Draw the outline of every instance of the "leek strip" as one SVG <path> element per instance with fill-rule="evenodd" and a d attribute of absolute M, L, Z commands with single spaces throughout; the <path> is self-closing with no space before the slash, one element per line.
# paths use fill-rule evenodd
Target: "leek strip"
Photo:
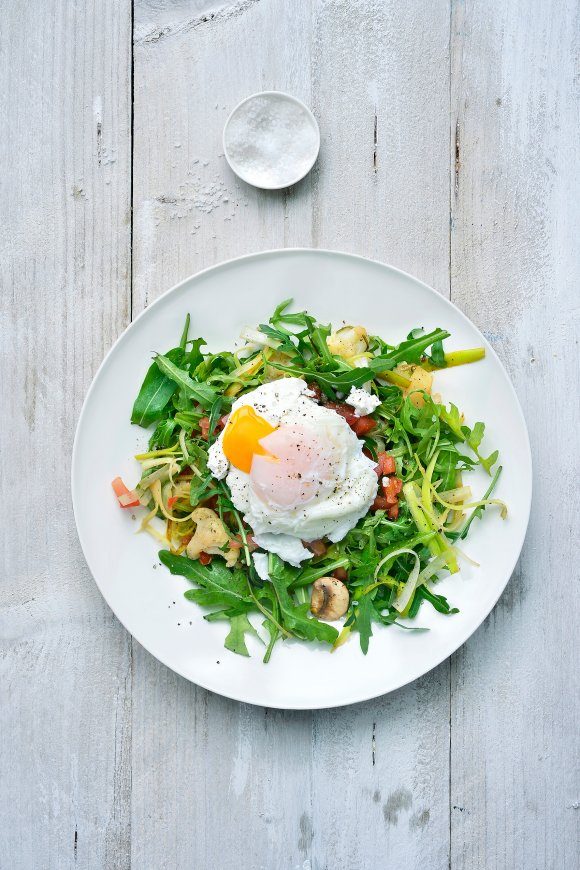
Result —
<path fill-rule="evenodd" d="M 177 444 L 172 447 L 144 453 L 135 455 L 134 458 L 141 462 L 148 459 L 161 456 L 168 456 L 174 454 L 178 451 L 178 446 Z"/>
<path fill-rule="evenodd" d="M 405 584 L 398 594 L 393 602 L 393 607 L 401 614 L 403 614 L 410 602 L 415 592 L 420 571 L 420 560 L 417 554 L 413 551 L 415 558 L 415 564 Z"/>
<path fill-rule="evenodd" d="M 168 512 L 163 502 L 161 487 L 161 481 L 157 480 L 151 485 L 151 492 L 158 510 L 162 513 L 165 518 L 173 522 L 184 522 L 191 519 L 193 512 L 183 517 L 176 517 Z"/>
<path fill-rule="evenodd" d="M 489 505 L 496 505 L 500 507 L 500 514 L 502 519 L 506 519 L 508 511 L 507 506 L 501 499 L 482 499 L 476 502 L 468 503 L 453 504 L 446 502 L 431 486 L 434 496 L 438 502 L 448 509 L 454 510 L 458 508 L 462 510 L 471 509 L 488 506 Z"/>
<path fill-rule="evenodd" d="M 411 514 L 416 525 L 420 532 L 426 533 L 435 531 L 432 526 L 421 505 L 417 494 L 418 488 L 417 484 L 413 482 L 409 482 L 403 486 L 403 493 L 409 507 Z M 458 565 L 449 543 L 441 532 L 437 532 L 437 536 L 429 541 L 427 545 L 434 556 L 438 556 L 447 551 L 447 563 L 451 573 L 457 573 L 458 569 Z"/>
<path fill-rule="evenodd" d="M 461 508 L 463 501 L 472 497 L 472 491 L 470 486 L 461 486 L 454 489 L 438 493 L 439 497 L 447 502 L 457 506 L 458 504 Z"/>
<path fill-rule="evenodd" d="M 352 630 L 350 626 L 344 626 L 338 636 L 334 642 L 331 652 L 333 652 L 347 641 L 350 635 Z"/>
<path fill-rule="evenodd" d="M 411 380 L 405 377 L 394 371 L 386 371 L 381 373 L 377 376 L 382 379 L 403 389 L 409 388 L 411 384 Z"/>
<path fill-rule="evenodd" d="M 454 351 L 444 354 L 446 364 L 445 368 L 473 363 L 481 360 L 485 358 L 486 353 L 483 347 Z M 424 362 L 420 365 L 427 371 L 436 371 L 441 368 L 429 362 Z"/>
<path fill-rule="evenodd" d="M 185 441 L 185 430 L 181 428 L 179 436 L 179 442 L 183 455 L 185 463 L 187 463 L 189 459 L 189 453 L 188 453 Z"/>

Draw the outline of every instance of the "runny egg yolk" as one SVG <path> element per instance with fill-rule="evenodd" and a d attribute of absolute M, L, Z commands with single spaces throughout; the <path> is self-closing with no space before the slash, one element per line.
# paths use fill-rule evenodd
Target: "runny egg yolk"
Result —
<path fill-rule="evenodd" d="M 223 437 L 223 450 L 226 457 L 233 466 L 249 475 L 254 455 L 269 456 L 273 455 L 259 443 L 261 439 L 275 431 L 276 427 L 271 425 L 268 421 L 255 412 L 253 407 L 247 405 L 239 408 L 232 414 L 225 429 Z"/>

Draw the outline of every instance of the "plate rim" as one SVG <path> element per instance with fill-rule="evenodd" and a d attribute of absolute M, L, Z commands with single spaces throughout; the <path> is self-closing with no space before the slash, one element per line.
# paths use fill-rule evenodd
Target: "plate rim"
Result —
<path fill-rule="evenodd" d="M 108 607 L 121 625 L 152 657 L 187 681 L 205 690 L 234 701 L 270 709 L 293 710 L 333 709 L 362 703 L 391 694 L 425 676 L 449 658 L 475 634 L 493 610 L 510 581 L 524 547 L 529 526 L 533 496 L 533 465 L 528 428 L 521 404 L 512 381 L 502 361 L 495 350 L 477 326 L 454 302 L 441 294 L 435 288 L 408 272 L 383 261 L 361 255 L 336 249 L 305 247 L 288 247 L 271 249 L 244 254 L 221 261 L 191 274 L 166 290 L 142 310 L 122 331 L 106 353 L 93 376 L 83 401 L 76 425 L 71 454 L 70 479 L 72 508 L 78 538 L 84 558 L 94 582 Z M 134 632 L 130 631 L 110 605 L 90 563 L 78 520 L 77 501 L 75 497 L 75 473 L 78 462 L 80 434 L 87 408 L 100 375 L 117 347 L 138 322 L 168 296 L 192 281 L 206 274 L 224 269 L 235 263 L 287 254 L 326 255 L 360 261 L 387 269 L 417 283 L 448 305 L 481 337 L 504 377 L 525 435 L 525 443 L 523 451 L 529 484 L 529 494 L 521 544 L 497 593 L 475 626 L 461 633 L 458 640 L 451 649 L 436 657 L 426 670 L 410 679 L 405 678 L 383 692 L 349 696 L 336 702 L 321 703 L 316 705 L 296 703 L 264 703 L 259 700 L 251 700 L 235 692 L 218 690 L 202 681 L 195 680 L 182 670 L 151 651 Z"/>

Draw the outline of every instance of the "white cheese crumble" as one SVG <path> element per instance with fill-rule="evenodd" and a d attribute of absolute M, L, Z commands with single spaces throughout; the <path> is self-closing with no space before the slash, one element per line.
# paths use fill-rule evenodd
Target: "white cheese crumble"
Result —
<path fill-rule="evenodd" d="M 381 404 L 380 399 L 361 388 L 352 387 L 348 396 L 346 402 L 354 408 L 355 416 L 359 417 L 369 415 Z"/>

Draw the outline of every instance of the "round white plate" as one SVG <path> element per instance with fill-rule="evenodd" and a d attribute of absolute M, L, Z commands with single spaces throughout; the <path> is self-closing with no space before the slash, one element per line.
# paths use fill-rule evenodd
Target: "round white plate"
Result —
<path fill-rule="evenodd" d="M 511 576 L 523 544 L 531 503 L 531 459 L 526 425 L 515 392 L 501 363 L 483 336 L 457 308 L 422 282 L 387 265 L 340 253 L 311 250 L 282 250 L 239 258 L 200 273 L 177 285 L 144 311 L 118 340 L 102 364 L 87 395 L 77 429 L 72 462 L 72 492 L 76 522 L 85 557 L 102 594 L 120 621 L 152 655 L 181 675 L 210 690 L 241 701 L 271 707 L 305 709 L 343 705 L 375 697 L 401 687 L 432 669 L 465 642 L 490 612 Z M 146 445 L 148 433 L 129 423 L 132 405 L 154 351 L 163 352 L 178 343 L 186 313 L 191 312 L 191 336 L 204 335 L 211 350 L 231 348 L 242 327 L 265 321 L 277 303 L 288 296 L 323 322 L 363 324 L 393 343 L 401 341 L 414 326 L 446 328 L 452 335 L 446 343 L 447 350 L 485 345 L 487 354 L 485 361 L 437 373 L 434 388 L 464 411 L 468 424 L 482 419 L 487 425 L 484 447 L 499 450 L 504 470 L 496 494 L 509 504 L 509 518 L 503 522 L 493 507 L 473 526 L 463 549 L 481 565 L 444 580 L 437 587 L 461 613 L 446 617 L 424 604 L 416 623 L 431 629 L 421 634 L 392 627 L 375 626 L 367 657 L 362 654 L 356 637 L 332 654 L 322 647 L 291 641 L 277 644 L 269 665 L 262 664 L 263 648 L 255 638 L 249 638 L 250 659 L 233 654 L 223 648 L 227 624 L 206 622 L 200 609 L 182 596 L 190 584 L 158 564 L 156 542 L 147 534 L 136 534 L 137 521 L 119 507 L 109 482 L 119 474 L 130 486 L 138 477 L 138 465 L 131 457 Z M 486 476 L 478 473 L 470 479 L 476 492 L 485 490 Z"/>

